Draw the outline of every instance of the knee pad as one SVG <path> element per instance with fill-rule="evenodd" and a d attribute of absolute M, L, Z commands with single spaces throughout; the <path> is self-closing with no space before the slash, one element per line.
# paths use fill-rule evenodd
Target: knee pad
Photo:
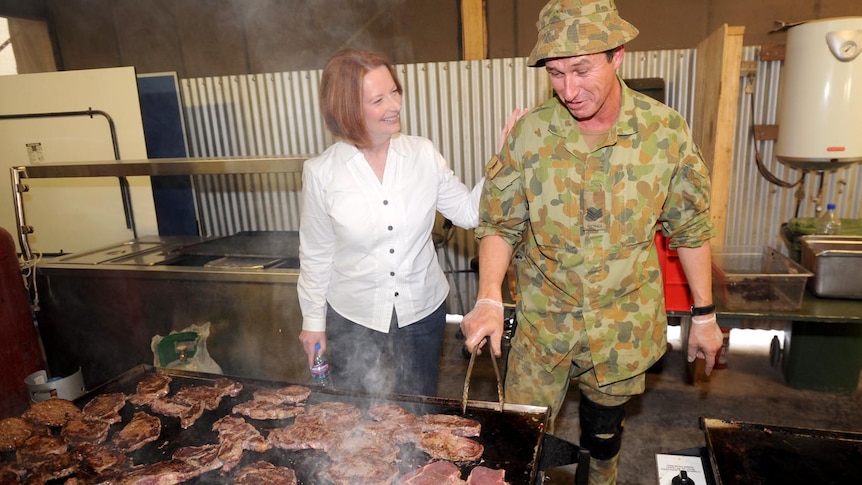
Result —
<path fill-rule="evenodd" d="M 600 460 L 607 460 L 614 457 L 619 453 L 621 446 L 623 423 L 625 416 L 625 405 L 613 406 L 603 406 L 593 402 L 581 395 L 579 407 L 579 417 L 581 428 L 580 445 L 590 451 L 591 457 Z"/>

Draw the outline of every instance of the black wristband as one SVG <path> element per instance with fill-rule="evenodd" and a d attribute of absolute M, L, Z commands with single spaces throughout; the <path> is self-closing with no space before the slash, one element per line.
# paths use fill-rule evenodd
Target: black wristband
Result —
<path fill-rule="evenodd" d="M 711 305 L 701 307 L 697 307 L 693 305 L 691 307 L 691 316 L 699 316 L 708 315 L 714 313 L 716 308 L 714 304 L 709 304 Z"/>

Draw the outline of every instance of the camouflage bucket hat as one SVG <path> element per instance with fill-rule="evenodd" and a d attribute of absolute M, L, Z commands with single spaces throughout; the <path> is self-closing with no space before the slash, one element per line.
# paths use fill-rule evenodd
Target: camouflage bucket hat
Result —
<path fill-rule="evenodd" d="M 538 40 L 528 59 L 528 65 L 532 67 L 543 66 L 546 59 L 576 56 L 607 51 L 631 41 L 638 35 L 638 29 L 620 17 L 613 0 L 552 0 L 541 10 L 538 23 Z"/>

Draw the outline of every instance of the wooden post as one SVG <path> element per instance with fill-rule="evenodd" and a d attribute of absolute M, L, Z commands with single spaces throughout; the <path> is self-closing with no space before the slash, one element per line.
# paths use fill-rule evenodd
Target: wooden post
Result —
<path fill-rule="evenodd" d="M 737 106 L 739 94 L 744 27 L 729 27 L 725 23 L 697 46 L 696 97 L 692 127 L 694 140 L 698 145 L 711 172 L 712 189 L 710 218 L 717 232 L 713 245 L 724 245 L 730 177 L 737 117 Z"/>
<path fill-rule="evenodd" d="M 478 60 L 487 58 L 487 39 L 486 8 L 484 0 L 461 0 L 462 43 L 464 60 Z"/>

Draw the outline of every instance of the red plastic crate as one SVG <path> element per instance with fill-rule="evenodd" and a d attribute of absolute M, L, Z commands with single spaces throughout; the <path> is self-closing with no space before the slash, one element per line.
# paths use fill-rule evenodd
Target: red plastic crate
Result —
<path fill-rule="evenodd" d="M 669 242 L 660 231 L 656 235 L 656 245 L 663 277 L 666 308 L 667 311 L 677 311 L 686 312 L 690 311 L 693 300 L 682 266 L 679 260 L 677 251 L 669 249 Z"/>

